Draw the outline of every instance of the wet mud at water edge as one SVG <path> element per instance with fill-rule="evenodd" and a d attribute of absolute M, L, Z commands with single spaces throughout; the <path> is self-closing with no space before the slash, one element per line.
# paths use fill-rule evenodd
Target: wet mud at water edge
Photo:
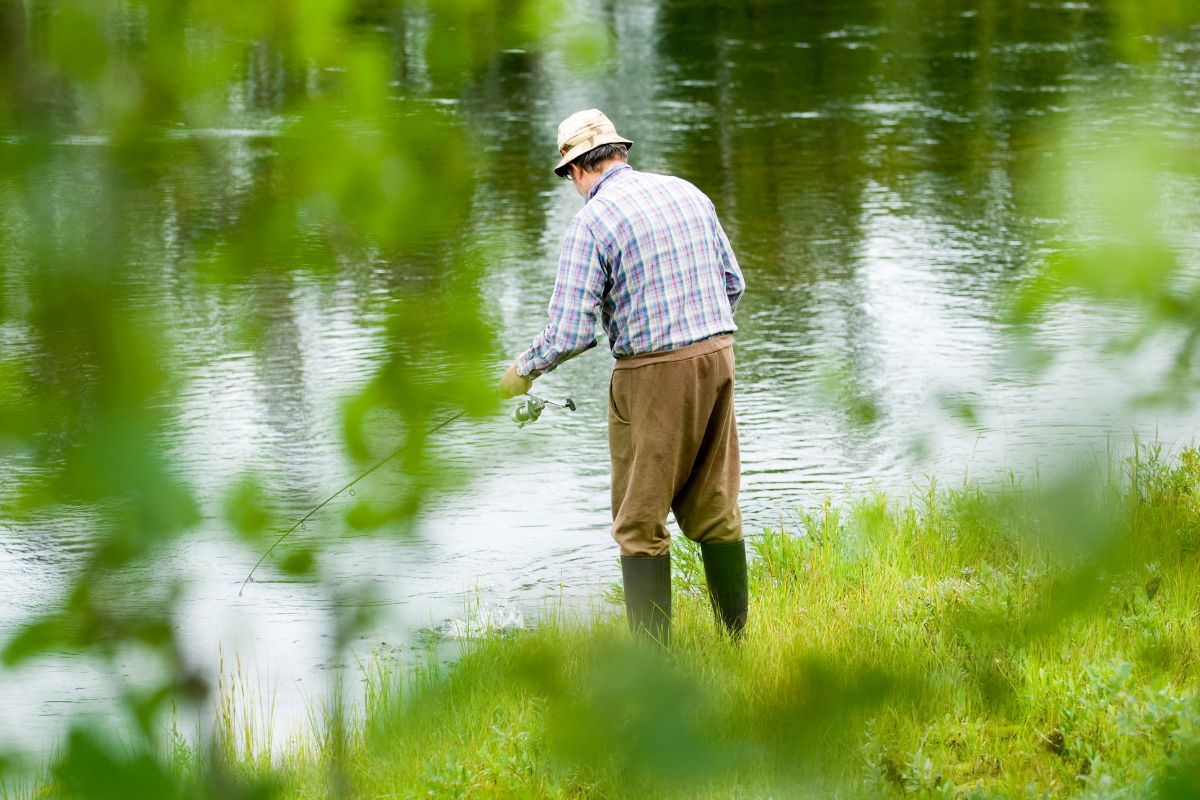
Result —
<path fill-rule="evenodd" d="M 503 230 L 503 245 L 491 248 L 483 293 L 509 359 L 543 327 L 562 232 L 581 201 L 550 173 L 556 122 L 581 107 L 600 106 L 634 142 L 634 167 L 684 176 L 711 196 L 739 257 L 748 287 L 737 317 L 738 420 L 743 458 L 742 504 L 748 532 L 793 524 L 798 509 L 877 487 L 902 497 L 929 484 L 1049 469 L 1082 453 L 1121 451 L 1138 435 L 1171 451 L 1195 440 L 1196 413 L 1136 402 L 1171 367 L 1172 344 L 1151 338 L 1130 358 L 1107 345 L 1138 324 L 1130 314 L 1067 303 L 1053 308 L 1035 326 L 1035 345 L 1049 364 L 1032 371 L 1011 338 L 1006 303 L 1057 244 L 1055 209 L 1036 198 L 1045 165 L 1086 162 L 1088 152 L 1056 152 L 1050 132 L 1070 115 L 1092 120 L 1107 100 L 1095 88 L 1128 71 L 1112 44 L 1112 21 L 1103 4 L 1031 2 L 1008 14 L 963 1 L 912 20 L 891 15 L 887 4 L 855 0 L 805 8 L 771 4 L 768 14 L 698 2 L 626 2 L 588 7 L 609 33 L 614 51 L 601 74 L 573 74 L 527 52 L 506 52 L 468 95 L 435 104 L 487 132 L 465 244 Z M 131 274 L 145 300 L 170 316 L 187 364 L 168 436 L 161 442 L 203 503 L 200 531 L 176 544 L 163 583 L 180 576 L 188 587 L 176 620 L 196 663 L 238 659 L 274 696 L 283 724 L 306 719 L 305 699 L 321 696 L 336 655 L 329 631 L 341 601 L 306 580 L 283 578 L 264 565 L 239 599 L 238 587 L 259 555 L 229 534 L 219 509 L 223 493 L 238 476 L 258 469 L 286 502 L 278 517 L 293 521 L 360 471 L 344 452 L 341 401 L 372 376 L 386 354 L 382 329 L 394 288 L 409 278 L 393 265 L 349 264 L 337 281 L 249 275 L 237 292 L 214 295 L 175 263 L 142 263 Z M 405 651 L 439 641 L 448 658 L 472 631 L 521 626 L 549 610 L 594 604 L 619 574 L 611 541 L 605 407 L 611 360 L 602 344 L 536 382 L 539 396 L 576 400 L 575 413 L 549 407 L 538 422 L 520 429 L 504 416 L 456 421 L 428 442 L 458 481 L 428 503 L 411 534 L 346 540 L 337 535 L 343 496 L 292 535 L 327 539 L 326 575 L 342 590 L 365 586 L 384 613 L 355 651 Z M 89 510 L 66 508 L 50 517 L 0 521 L 0 578 L 8 588 L 0 617 L 3 635 L 58 596 L 88 543 Z M 37 750 L 66 715 L 109 706 L 112 687 L 101 674 L 69 657 L 9 672 L 0 686 L 0 740 Z M 1190 30 L 1165 56 L 1176 92 L 1147 99 L 1138 111 L 1174 136 L 1195 138 L 1200 117 L 1200 35 Z M 263 177 L 274 147 L 272 119 L 247 107 L 231 109 L 227 130 L 194 132 L 224 153 L 230 193 Z M 60 169 L 45 176 L 47 197 L 57 203 L 97 142 L 62 142 Z M 167 194 L 146 198 L 153 235 L 183 243 L 189 236 Z M 0 360 L 19 365 L 35 351 L 19 332 L 0 325 Z M 1194 219 L 1168 219 L 1186 264 L 1200 264 Z M 1166 190 L 1197 208 L 1195 178 L 1181 173 Z M 253 347 L 237 343 L 240 326 L 254 315 L 266 320 Z M 385 491 L 392 476 L 385 468 L 368 480 Z"/>

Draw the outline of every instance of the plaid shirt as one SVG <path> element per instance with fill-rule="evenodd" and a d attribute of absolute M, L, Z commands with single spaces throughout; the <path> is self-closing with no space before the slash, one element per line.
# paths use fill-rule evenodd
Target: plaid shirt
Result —
<path fill-rule="evenodd" d="M 602 321 L 614 358 L 673 349 L 720 334 L 737 331 L 732 315 L 744 289 L 744 279 L 711 201 L 699 190 L 683 179 L 637 171 L 622 163 L 607 170 L 590 190 L 584 208 L 571 220 L 561 252 L 556 283 L 549 305 L 550 322 L 517 361 L 517 373 L 523 376 L 550 371 L 567 359 L 596 345 L 596 320 Z"/>

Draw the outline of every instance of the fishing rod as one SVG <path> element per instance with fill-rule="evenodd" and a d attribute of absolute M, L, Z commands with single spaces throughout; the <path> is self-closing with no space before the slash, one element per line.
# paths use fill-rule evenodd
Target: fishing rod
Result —
<path fill-rule="evenodd" d="M 318 504 L 278 537 L 254 565 L 239 588 L 238 596 L 241 597 L 246 587 L 261 564 L 268 558 L 278 545 L 326 505 L 403 452 L 410 444 L 406 442 Z M 527 393 L 527 399 L 518 404 L 509 416 L 520 427 L 537 420 L 547 405 L 575 411 L 576 407 L 572 399 L 568 398 L 561 403 Z M 422 439 L 427 438 L 465 415 L 465 408 L 433 427 L 425 433 Z"/>

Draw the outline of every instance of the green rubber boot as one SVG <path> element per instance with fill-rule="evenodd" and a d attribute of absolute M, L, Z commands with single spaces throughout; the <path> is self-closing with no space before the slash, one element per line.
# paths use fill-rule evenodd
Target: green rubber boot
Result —
<path fill-rule="evenodd" d="M 650 638 L 665 648 L 669 645 L 671 610 L 671 578 L 670 553 L 655 557 L 630 557 L 622 556 L 621 560 L 626 610 L 630 629 L 637 635 Z"/>
<path fill-rule="evenodd" d="M 716 544 L 701 544 L 701 548 L 707 584 L 714 611 L 728 632 L 736 639 L 741 639 L 748 615 L 748 580 L 745 541 Z"/>

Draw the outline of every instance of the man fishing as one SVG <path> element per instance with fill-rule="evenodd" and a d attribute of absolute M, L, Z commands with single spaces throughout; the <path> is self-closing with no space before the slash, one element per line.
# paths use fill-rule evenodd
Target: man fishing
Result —
<path fill-rule="evenodd" d="M 626 159 L 633 142 L 620 136 L 611 121 L 596 108 L 573 114 L 559 125 L 557 175 L 571 181 L 585 202 L 567 228 L 549 308 L 550 322 L 500 379 L 500 393 L 509 397 L 527 393 L 535 378 L 596 344 L 595 326 L 602 323 L 616 362 L 609 385 L 608 426 L 612 474 L 613 536 L 620 548 L 626 610 L 631 629 L 668 644 L 671 610 L 671 577 L 667 515 L 673 510 L 682 533 L 700 544 L 710 596 L 719 619 L 730 633 L 739 638 L 747 619 L 748 601 L 746 558 L 738 501 L 740 465 L 734 406 L 733 314 L 744 288 L 743 276 L 710 200 L 687 180 L 633 170 Z"/>

